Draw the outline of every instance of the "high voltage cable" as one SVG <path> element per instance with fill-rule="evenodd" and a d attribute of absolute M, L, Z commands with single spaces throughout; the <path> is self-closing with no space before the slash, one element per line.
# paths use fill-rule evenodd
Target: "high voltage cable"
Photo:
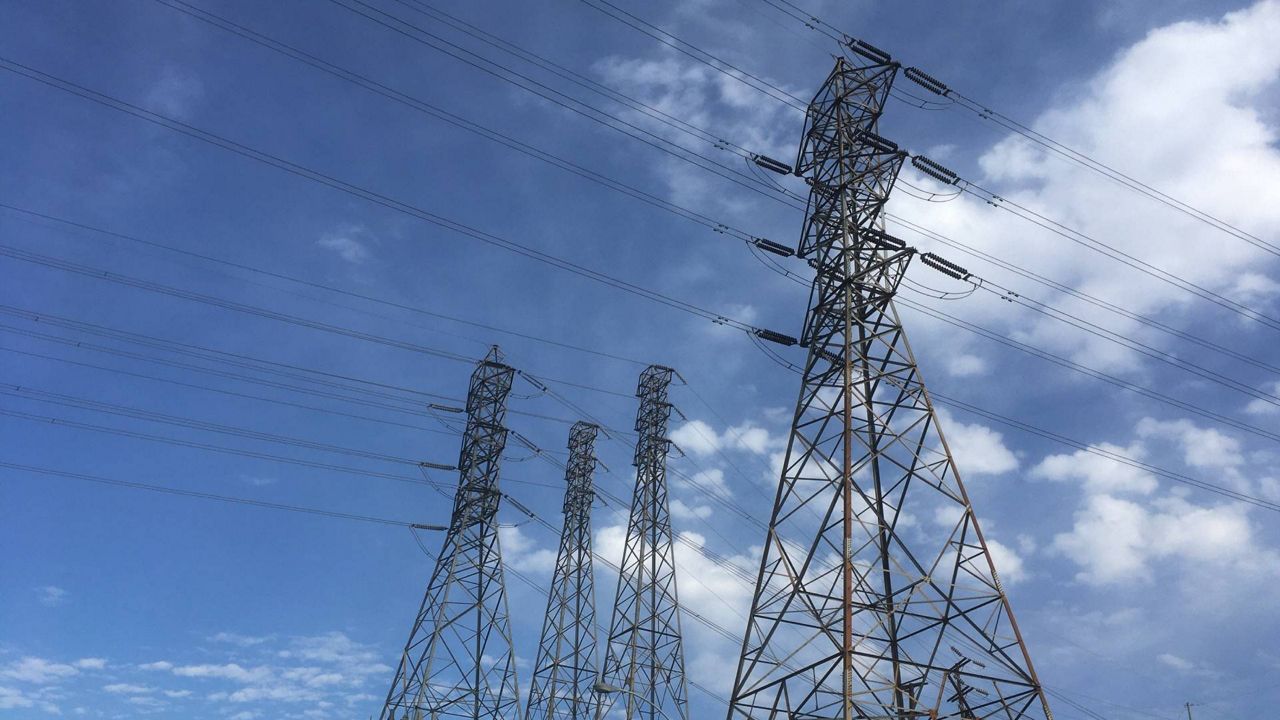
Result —
<path fill-rule="evenodd" d="M 891 213 L 884 213 L 888 219 L 908 230 L 1013 273 L 1018 276 L 1080 300 L 1096 307 L 1157 330 L 1163 333 L 1195 344 L 1223 355 L 1271 372 L 1280 373 L 1280 367 L 1255 357 L 1237 351 L 1199 336 L 1173 327 L 1148 316 L 1137 313 L 1088 293 L 1056 281 L 957 240 L 921 226 L 911 221 Z"/>
<path fill-rule="evenodd" d="M 1251 434 L 1276 442 L 1280 442 L 1280 434 L 1209 410 L 1190 402 L 1180 400 L 1155 390 L 1130 382 L 1048 351 L 1008 338 L 995 331 L 961 319 L 937 309 L 927 307 L 900 297 L 895 299 L 896 303 L 951 325 L 955 326 L 1011 348 L 1120 388 Z"/>
<path fill-rule="evenodd" d="M 204 141 L 355 195 L 428 221 L 459 233 L 499 246 L 517 245 L 399 202 L 287 162 L 182 123 L 8 60 L 0 58 L 0 67 L 50 86 Z M 524 248 L 527 252 L 515 251 L 601 282 L 711 320 L 747 331 L 755 330 L 747 325 L 650 291 L 645 291 L 639 287 L 530 249 Z"/>
<path fill-rule="evenodd" d="M 422 0 L 393 0 L 414 11 L 428 16 L 480 41 L 532 64 L 537 65 L 572 83 L 641 112 L 664 124 L 704 141 L 720 145 L 725 149 L 745 158 L 751 158 L 756 154 L 744 147 L 629 95 L 483 29 Z"/>
<path fill-rule="evenodd" d="M 781 87 L 739 68 L 643 19 L 605 0 L 579 0 L 584 4 L 589 6 L 605 15 L 646 35 L 709 67 L 770 97 L 803 112 L 809 104 Z M 748 78 L 756 83 L 747 82 Z"/>
<path fill-rule="evenodd" d="M 1023 123 L 995 110 L 932 78 L 927 78 L 937 84 L 918 84 L 978 116 L 1019 135 L 1069 161 L 1099 174 L 1129 189 L 1146 196 L 1192 218 L 1274 255 L 1280 256 L 1280 245 L 1267 241 L 1188 203 L 1170 195 L 1109 165 L 1048 136 Z M 829 24 L 788 0 L 761 0 L 776 10 L 838 42 L 852 41 L 853 37 L 840 31 L 832 32 L 823 28 Z M 789 12 L 783 5 L 791 7 L 795 12 Z M 914 82 L 919 82 L 911 75 L 907 76 Z"/>
<path fill-rule="evenodd" d="M 506 82 L 510 83 L 603 126 L 636 139 L 664 153 L 710 172 L 754 192 L 770 197 L 767 186 L 762 188 L 755 178 L 715 159 L 697 152 L 637 125 L 556 90 L 547 85 L 498 63 L 494 62 L 403 19 L 359 0 L 329 0 L 334 4 L 414 41 L 432 48 Z M 507 75 L 490 68 L 486 64 L 503 69 Z M 624 128 L 608 122 L 604 118 L 620 123 Z M 526 82 L 520 82 L 509 76 L 514 76 Z M 391 21 L 381 19 L 373 14 Z"/>
<path fill-rule="evenodd" d="M 0 346 L 0 351 L 102 371 L 114 373 L 155 382 L 159 382 L 246 399 L 300 409 L 404 428 L 422 432 L 455 436 L 460 434 L 452 430 L 428 427 L 368 416 L 359 415 L 338 410 L 302 404 L 276 398 L 271 398 L 220 388 L 202 385 L 115 368 L 49 355 Z"/>
<path fill-rule="evenodd" d="M 612 353 L 563 342 L 435 311 L 412 305 L 305 279 L 300 277 L 184 249 L 176 246 L 123 233 L 71 219 L 0 202 L 1 208 L 99 234 L 233 268 L 256 274 L 338 294 L 436 319 L 440 319 L 566 349 L 577 351 L 641 366 L 648 366 L 649 362 Z"/>
<path fill-rule="evenodd" d="M 637 285 L 467 225 L 283 159 L 176 120 L 4 58 L 0 56 L 0 68 L 59 90 L 232 152 L 393 210 L 412 216 L 456 233 L 509 251 L 638 296 L 748 332 L 755 329 L 740 321 L 717 315 L 697 306 L 654 291 L 646 290 Z"/>
<path fill-rule="evenodd" d="M 435 530 L 446 530 L 442 527 L 372 516 L 238 497 L 139 482 L 108 478 L 100 476 L 10 462 L 0 461 L 0 467 L 35 474 L 73 479 L 130 489 L 204 499 L 276 510 L 307 514 L 331 518 L 402 527 Z"/>
<path fill-rule="evenodd" d="M 180 0 L 154 0 L 189 16 L 360 87 L 464 130 L 519 152 L 688 220 L 743 240 L 753 239 L 749 233 L 709 217 L 704 214 L 588 168 L 547 150 L 518 140 L 508 134 L 490 128 L 414 96 L 404 93 L 347 68 L 332 63 L 206 10 L 192 6 Z"/>

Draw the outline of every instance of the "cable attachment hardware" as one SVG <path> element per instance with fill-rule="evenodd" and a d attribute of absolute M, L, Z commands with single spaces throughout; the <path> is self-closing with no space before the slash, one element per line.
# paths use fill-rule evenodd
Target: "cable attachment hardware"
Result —
<path fill-rule="evenodd" d="M 947 85 L 917 68 L 913 67 L 909 67 L 904 70 L 904 75 L 910 80 L 920 85 L 926 89 L 934 93 L 946 97 L 950 91 Z"/>
<path fill-rule="evenodd" d="M 752 154 L 751 159 L 756 165 L 767 170 L 783 175 L 790 175 L 794 172 L 791 166 L 778 160 L 759 154 Z"/>
<path fill-rule="evenodd" d="M 898 144 L 869 131 L 861 131 L 858 136 L 859 140 L 869 145 L 879 152 L 886 153 L 893 153 L 899 150 Z"/>
<path fill-rule="evenodd" d="M 966 269 L 932 253 L 923 253 L 920 257 L 922 262 L 933 269 L 944 274 L 959 280 L 966 281 L 972 276 Z"/>
<path fill-rule="evenodd" d="M 906 242 L 874 228 L 868 228 L 860 231 L 860 236 L 864 239 L 868 240 L 884 249 L 896 251 L 906 248 Z"/>
<path fill-rule="evenodd" d="M 960 178 L 956 173 L 926 157 L 917 155 L 911 158 L 912 165 L 926 174 L 947 184 L 958 184 Z"/>
<path fill-rule="evenodd" d="M 891 56 L 886 52 L 862 40 L 853 38 L 846 36 L 844 41 L 846 46 L 855 53 L 875 62 L 883 64 L 890 64 L 892 60 Z"/>
<path fill-rule="evenodd" d="M 760 339 L 786 346 L 795 346 L 799 341 L 794 337 L 763 328 L 757 328 L 752 331 L 754 335 Z"/>
<path fill-rule="evenodd" d="M 775 254 L 784 257 L 791 257 L 795 255 L 795 249 L 764 238 L 754 237 L 750 242 L 761 250 Z"/>

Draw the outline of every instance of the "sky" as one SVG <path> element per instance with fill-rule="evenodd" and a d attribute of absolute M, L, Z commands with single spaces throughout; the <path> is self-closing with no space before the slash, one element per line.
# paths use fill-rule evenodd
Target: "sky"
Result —
<path fill-rule="evenodd" d="M 561 468 L 570 423 L 586 415 L 622 432 L 600 442 L 602 491 L 629 498 L 635 379 L 646 362 L 677 369 L 671 486 L 681 602 L 738 635 L 752 589 L 696 546 L 754 573 L 761 534 L 723 510 L 727 502 L 767 518 L 799 380 L 740 332 L 499 247 L 494 235 L 755 326 L 799 336 L 808 293 L 760 262 L 740 241 L 440 119 L 444 111 L 747 233 L 794 246 L 804 217 L 737 157 L 474 40 L 398 0 L 197 1 L 196 6 L 384 88 L 381 95 L 155 1 L 6 0 L 0 7 L 0 234 L 0 435 L 0 717 L 332 718 L 376 716 L 442 539 L 430 531 L 94 482 L 86 476 L 404 522 L 446 524 L 451 473 L 413 468 L 413 462 L 456 463 L 458 416 L 438 408 L 460 405 L 473 364 L 495 343 L 514 367 L 549 382 L 550 393 L 519 379 L 508 421 L 529 444 L 512 443 L 502 466 L 503 490 L 538 517 L 559 525 Z M 905 169 L 888 211 L 1000 261 L 996 263 L 889 222 L 889 231 L 1047 309 L 1035 311 L 913 264 L 901 316 L 929 387 L 940 395 L 1079 441 L 1077 447 L 947 404 L 938 413 L 1057 718 L 1124 720 L 1195 718 L 1257 717 L 1280 702 L 1280 523 L 1275 511 L 1194 487 L 1194 480 L 1280 503 L 1280 379 L 1275 361 L 1280 269 L 1272 243 L 1280 233 L 1280 2 L 807 2 L 802 4 L 826 24 L 873 43 L 993 109 L 1266 242 L 1245 242 L 1052 154 L 954 104 L 889 103 L 881 133 L 1001 196 L 1180 279 L 1181 288 L 1006 211 Z M 803 114 L 575 0 L 440 4 L 452 15 L 749 150 L 792 162 Z M 811 97 L 832 67 L 835 43 L 756 0 L 635 4 L 635 14 L 801 99 Z M 508 579 L 520 685 L 528 684 L 557 538 L 509 501 L 500 512 L 503 549 Z M 711 691 L 690 695 L 696 716 L 723 714 L 736 648 L 702 625 L 686 621 L 687 673 Z M 381 10 L 520 72 L 562 100 L 558 105 L 389 28 Z M 20 65 L 169 118 L 167 128 L 14 72 Z M 597 552 L 620 558 L 626 508 L 603 501 L 593 513 Z M 576 112 L 566 96 L 594 105 L 650 134 L 645 144 Z M 728 180 L 658 150 L 675 141 L 727 167 Z M 597 568 L 597 607 L 607 617 L 615 578 Z M 1037 277 L 1126 310 L 1123 316 L 1036 282 Z M 467 235 L 422 220 L 427 212 L 476 229 Z M 986 330 L 985 337 L 937 319 L 938 311 Z M 799 179 L 770 178 L 803 197 Z"/>

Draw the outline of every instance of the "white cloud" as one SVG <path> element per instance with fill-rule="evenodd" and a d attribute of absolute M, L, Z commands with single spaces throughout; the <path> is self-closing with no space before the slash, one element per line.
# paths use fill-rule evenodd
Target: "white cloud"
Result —
<path fill-rule="evenodd" d="M 270 641 L 272 637 L 259 637 L 226 632 L 220 632 L 208 638 L 211 642 L 224 643 L 235 645 L 241 647 L 251 647 L 260 645 Z"/>
<path fill-rule="evenodd" d="M 49 585 L 36 588 L 37 598 L 41 604 L 50 607 L 59 606 L 66 602 L 69 595 L 68 591 L 60 587 Z"/>
<path fill-rule="evenodd" d="M 1194 663 L 1176 655 L 1169 653 L 1162 653 L 1156 656 L 1157 661 L 1176 670 L 1184 672 L 1189 671 L 1195 667 Z"/>
<path fill-rule="evenodd" d="M 101 658 L 84 658 L 77 660 L 74 664 L 78 669 L 96 670 L 105 669 L 107 663 L 105 659 Z"/>
<path fill-rule="evenodd" d="M 72 665 L 50 661 L 42 658 L 27 656 L 9 664 L 0 671 L 0 676 L 35 684 L 43 684 L 52 682 L 79 674 L 79 670 Z"/>
<path fill-rule="evenodd" d="M 1254 415 L 1269 415 L 1280 414 L 1280 406 L 1270 401 L 1262 399 L 1254 399 L 1247 404 L 1244 409 L 1246 413 Z M 1264 385 L 1261 389 L 1268 394 L 1280 396 L 1280 382 L 1275 382 Z"/>
<path fill-rule="evenodd" d="M 1156 490 L 1158 483 L 1155 477 L 1146 471 L 1081 449 L 1072 453 L 1049 456 L 1031 470 L 1031 476 L 1057 481 L 1079 481 L 1087 493 L 1126 493 L 1149 494 Z M 1107 443 L 1099 443 L 1092 448 L 1136 460 L 1145 459 L 1145 449 L 1137 442 L 1126 448 Z"/>
<path fill-rule="evenodd" d="M 748 421 L 736 426 L 732 426 L 719 433 L 709 424 L 700 420 L 689 420 L 670 433 L 670 437 L 683 451 L 699 456 L 705 456 L 728 450 L 739 450 L 755 455 L 763 455 L 777 449 L 785 441 L 781 438 L 776 437 L 766 429 Z"/>
<path fill-rule="evenodd" d="M 265 679 L 270 675 L 270 669 L 264 666 L 246 668 L 237 663 L 228 663 L 226 664 L 205 664 L 178 666 L 172 667 L 172 673 L 181 677 L 225 679 L 240 682 L 252 682 Z"/>
<path fill-rule="evenodd" d="M 1015 584 L 1027 578 L 1027 572 L 1023 558 L 1011 548 L 995 540 L 987 539 L 986 543 L 997 572 L 1003 583 Z"/>
<path fill-rule="evenodd" d="M 557 553 L 555 548 L 539 547 L 537 541 L 524 533 L 521 527 L 514 526 L 500 526 L 499 537 L 502 549 L 503 565 L 524 572 L 547 573 L 554 569 Z"/>
<path fill-rule="evenodd" d="M 372 256 L 369 246 L 370 236 L 366 229 L 357 225 L 346 225 L 325 234 L 317 241 L 317 246 L 334 252 L 346 262 L 357 265 L 367 262 Z"/>
<path fill-rule="evenodd" d="M 676 519 L 682 520 L 705 519 L 710 517 L 713 512 L 709 506 L 703 505 L 687 505 L 679 499 L 673 499 L 670 503 L 670 509 L 672 516 Z"/>
<path fill-rule="evenodd" d="M 145 694 L 154 692 L 154 688 L 128 683 L 113 683 L 102 687 L 103 691 L 113 694 L 124 694 L 128 695 L 139 694 Z"/>
<path fill-rule="evenodd" d="M 952 356 L 947 362 L 947 370 L 950 375 L 958 378 L 979 376 L 986 374 L 988 368 L 985 360 L 979 356 L 962 353 Z"/>
<path fill-rule="evenodd" d="M 163 661 L 158 661 L 139 665 L 139 669 L 150 671 L 166 671 L 171 670 L 174 666 L 171 662 L 161 660 Z"/>
<path fill-rule="evenodd" d="M 968 424 L 958 421 L 944 409 L 938 408 L 937 413 L 939 426 L 963 475 L 969 477 L 984 475 L 997 475 L 1017 469 L 1019 461 L 1004 443 L 1002 434 L 978 423 Z"/>
<path fill-rule="evenodd" d="M 1187 465 L 1198 468 L 1222 470 L 1236 468 L 1243 464 L 1244 460 L 1239 442 L 1215 429 L 1198 427 L 1188 420 L 1168 421 L 1161 422 L 1150 418 L 1144 418 L 1137 427 L 1138 436 L 1148 438 L 1152 437 L 1172 439 L 1178 442 L 1183 449 L 1184 461 Z"/>

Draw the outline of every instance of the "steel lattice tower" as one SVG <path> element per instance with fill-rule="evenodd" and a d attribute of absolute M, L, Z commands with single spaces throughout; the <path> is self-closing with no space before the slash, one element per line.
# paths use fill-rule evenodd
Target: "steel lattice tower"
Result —
<path fill-rule="evenodd" d="M 672 408 L 667 396 L 674 370 L 652 365 L 641 372 L 637 392 L 640 402 L 635 428 L 639 434 L 634 457 L 636 481 L 603 672 L 604 680 L 623 689 L 627 720 L 638 717 L 650 720 L 687 720 L 687 693 L 666 477 L 666 460 L 671 442 L 666 435 Z"/>
<path fill-rule="evenodd" d="M 478 365 L 471 377 L 466 406 L 467 418 L 458 467 L 459 480 L 449 529 L 380 717 L 384 720 L 454 718 L 514 720 L 518 717 L 518 694 L 496 515 L 501 496 L 498 486 L 499 463 L 508 432 L 503 425 L 514 369 L 502 363 L 496 346 Z"/>
<path fill-rule="evenodd" d="M 595 496 L 592 479 L 597 462 L 594 452 L 594 444 L 599 428 L 592 424 L 578 421 L 570 430 L 562 533 L 528 700 L 526 720 L 594 720 L 599 703 L 593 686 L 597 680 L 596 650 L 597 644 L 591 532 L 591 511 Z"/>
<path fill-rule="evenodd" d="M 841 58 L 808 109 L 796 171 L 812 184 L 799 254 L 816 270 L 802 343 L 809 351 L 730 703 L 729 720 L 941 718 L 1052 718 L 965 490 L 944 439 L 892 299 L 914 251 L 876 228 L 905 154 L 876 134 L 878 120 L 899 66 L 881 51 L 857 41 L 849 45 L 854 62 Z"/>

